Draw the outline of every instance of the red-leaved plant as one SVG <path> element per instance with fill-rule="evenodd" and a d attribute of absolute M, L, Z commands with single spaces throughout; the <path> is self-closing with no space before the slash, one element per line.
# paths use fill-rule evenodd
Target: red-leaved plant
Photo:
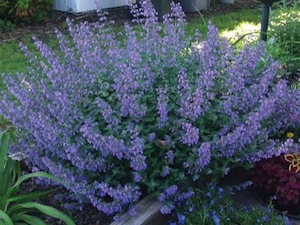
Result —
<path fill-rule="evenodd" d="M 262 199 L 268 201 L 271 197 L 276 209 L 286 211 L 292 214 L 300 214 L 300 208 L 294 206 L 300 206 L 300 153 L 292 153 L 290 154 L 281 154 L 280 156 L 262 160 L 257 163 L 253 169 L 252 180 L 254 187 L 258 189 L 258 194 Z M 288 136 L 293 133 L 287 133 L 288 138 L 293 138 Z"/>

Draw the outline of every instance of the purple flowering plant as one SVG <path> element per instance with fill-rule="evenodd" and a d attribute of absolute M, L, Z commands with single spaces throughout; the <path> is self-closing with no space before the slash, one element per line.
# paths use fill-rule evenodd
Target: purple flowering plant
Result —
<path fill-rule="evenodd" d="M 248 186 L 247 182 L 240 184 L 237 186 L 221 186 L 215 183 L 210 182 L 195 189 L 195 196 L 184 204 L 178 205 L 175 210 L 177 214 L 173 216 L 173 220 L 168 224 L 173 225 L 204 225 L 239 224 L 254 224 L 267 225 L 269 224 L 286 225 L 289 218 L 277 215 L 271 204 L 266 207 L 256 206 L 237 206 L 232 197 L 233 193 L 244 186 Z"/>
<path fill-rule="evenodd" d="M 180 5 L 172 3 L 172 13 L 165 16 L 163 24 L 158 23 L 157 16 L 150 0 L 141 1 L 141 9 L 133 4 L 131 11 L 140 29 L 124 24 L 125 36 L 121 35 L 105 22 L 89 24 L 85 22 L 76 24 L 68 19 L 69 36 L 64 36 L 61 32 L 56 31 L 59 42 L 59 53 L 34 37 L 34 42 L 41 56 L 32 53 L 21 43 L 20 47 L 32 63 L 28 73 L 8 74 L 2 75 L 8 90 L 1 91 L 0 113 L 12 122 L 22 134 L 11 152 L 22 150 L 27 157 L 27 163 L 35 171 L 46 171 L 65 181 L 66 188 L 81 202 L 90 202 L 99 210 L 110 215 L 115 214 L 129 207 L 133 213 L 134 205 L 144 194 L 155 194 L 163 202 L 162 213 L 169 213 L 175 207 L 174 202 L 183 201 L 193 195 L 193 191 L 187 188 L 193 181 L 209 177 L 213 178 L 224 175 L 232 166 L 243 165 L 286 152 L 291 148 L 300 148 L 290 140 L 284 142 L 275 138 L 275 134 L 288 127 L 299 125 L 300 94 L 298 90 L 291 89 L 284 80 L 277 81 L 276 76 L 278 65 L 272 58 L 266 57 L 263 43 L 253 47 L 247 45 L 239 52 L 235 51 L 227 41 L 219 38 L 217 28 L 209 22 L 207 39 L 195 46 L 196 39 L 187 36 L 184 31 L 185 17 Z"/>

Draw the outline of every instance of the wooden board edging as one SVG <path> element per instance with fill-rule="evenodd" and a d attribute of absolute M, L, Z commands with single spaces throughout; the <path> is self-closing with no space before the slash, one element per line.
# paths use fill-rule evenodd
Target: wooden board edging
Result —
<path fill-rule="evenodd" d="M 129 216 L 127 212 L 120 216 L 120 220 L 112 222 L 110 225 L 162 225 L 167 224 L 168 218 L 167 216 L 161 214 L 160 211 L 162 204 L 152 196 L 147 196 L 141 200 L 136 206 L 137 215 L 133 217 Z"/>

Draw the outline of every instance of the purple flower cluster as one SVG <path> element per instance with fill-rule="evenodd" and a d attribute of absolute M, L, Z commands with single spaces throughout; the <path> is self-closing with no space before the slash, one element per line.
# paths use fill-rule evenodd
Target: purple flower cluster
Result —
<path fill-rule="evenodd" d="M 125 185 L 123 188 L 120 184 L 116 187 L 112 187 L 107 184 L 108 183 L 103 182 L 99 182 L 95 181 L 91 189 L 88 194 L 91 202 L 98 210 L 103 212 L 109 215 L 112 215 L 122 210 L 123 207 L 129 205 L 127 204 L 133 203 L 138 201 L 141 195 L 141 193 L 138 189 L 138 187 L 133 186 L 129 185 Z M 104 197 L 109 197 L 113 199 L 113 201 L 109 202 L 102 201 Z"/>
<path fill-rule="evenodd" d="M 161 213 L 164 214 L 170 214 L 176 206 L 180 206 L 183 202 L 188 202 L 190 198 L 194 195 L 194 192 L 191 190 L 189 190 L 185 192 L 181 192 L 178 190 L 178 186 L 174 185 L 173 185 L 165 189 L 163 193 L 159 195 L 158 200 L 163 203 L 163 205 L 160 210 Z"/>
<path fill-rule="evenodd" d="M 174 195 L 175 195 L 176 191 L 177 193 L 178 187 L 175 185 L 173 185 L 169 187 L 164 191 L 165 192 L 161 194 L 158 199 L 161 202 L 163 202 L 170 197 Z"/>
<path fill-rule="evenodd" d="M 166 124 L 168 120 L 168 106 L 167 104 L 169 99 L 167 95 L 167 90 L 163 89 L 157 89 L 158 96 L 157 101 L 158 101 L 157 105 L 157 109 L 160 116 L 160 123 L 159 127 L 163 127 L 167 125 Z"/>
<path fill-rule="evenodd" d="M 20 138 L 11 150 L 11 154 L 21 152 L 26 156 L 27 163 L 34 169 L 49 172 L 65 181 L 66 188 L 80 200 L 92 203 L 98 210 L 111 215 L 130 207 L 130 214 L 135 214 L 134 205 L 142 195 L 142 190 L 147 190 L 149 194 L 156 194 L 163 203 L 162 213 L 170 213 L 178 202 L 184 202 L 193 192 L 185 189 L 187 183 L 197 179 L 208 170 L 217 171 L 226 168 L 223 174 L 231 168 L 229 162 L 255 162 L 293 149 L 299 151 L 299 144 L 288 140 L 284 143 L 278 135 L 290 128 L 294 128 L 300 126 L 300 91 L 290 88 L 285 81 L 277 79 L 277 63 L 270 58 L 264 58 L 264 44 L 253 47 L 245 46 L 241 52 L 235 51 L 227 41 L 219 38 L 218 31 L 210 21 L 208 28 L 208 38 L 201 43 L 201 48 L 193 48 L 192 39 L 185 34 L 184 26 L 185 22 L 184 15 L 179 4 L 172 3 L 172 13 L 166 16 L 163 25 L 157 22 L 157 15 L 150 0 L 142 0 L 140 8 L 133 4 L 131 8 L 135 20 L 141 23 L 141 29 L 134 29 L 126 24 L 123 35 L 100 23 L 74 23 L 68 19 L 69 36 L 65 37 L 62 33 L 56 31 L 59 42 L 59 54 L 37 39 L 33 39 L 40 53 L 38 57 L 21 44 L 21 49 L 29 59 L 32 65 L 27 74 L 23 73 L 2 75 L 8 90 L 1 90 L 0 113 L 14 124 L 20 132 Z"/>
<path fill-rule="evenodd" d="M 211 144 L 207 142 L 203 142 L 198 150 L 198 157 L 196 161 L 196 172 L 200 172 L 204 169 L 206 165 L 208 165 L 211 159 Z"/>
<path fill-rule="evenodd" d="M 204 104 L 204 90 L 202 86 L 198 84 L 194 92 L 195 93 L 191 92 L 191 87 L 187 78 L 187 76 L 186 71 L 183 70 L 179 72 L 178 79 L 178 95 L 181 97 L 180 102 L 181 107 L 180 107 L 178 111 L 179 113 L 182 117 L 186 117 L 193 121 L 197 119 L 200 115 L 202 115 L 204 110 L 202 108 Z"/>
<path fill-rule="evenodd" d="M 172 165 L 174 162 L 174 153 L 171 149 L 170 151 L 166 152 L 166 157 L 168 164 Z"/>
<path fill-rule="evenodd" d="M 182 143 L 188 145 L 186 146 L 191 146 L 198 143 L 199 139 L 199 129 L 192 126 L 192 124 L 188 123 L 182 123 L 182 129 L 184 133 L 181 137 L 181 141 Z"/>

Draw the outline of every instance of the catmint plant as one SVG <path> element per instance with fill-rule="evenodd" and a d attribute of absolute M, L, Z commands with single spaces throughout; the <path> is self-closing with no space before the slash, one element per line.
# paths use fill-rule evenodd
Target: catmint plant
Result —
<path fill-rule="evenodd" d="M 208 26 L 208 38 L 201 43 L 201 49 L 194 47 L 193 38 L 186 35 L 184 29 L 185 17 L 180 5 L 172 3 L 172 13 L 165 16 L 163 24 L 158 23 L 157 16 L 150 0 L 141 1 L 141 8 L 132 5 L 133 20 L 138 23 L 138 27 L 124 25 L 124 34 L 120 34 L 105 23 L 75 23 L 68 19 L 69 37 L 56 30 L 60 48 L 54 50 L 34 37 L 35 44 L 40 53 L 39 57 L 31 52 L 21 43 L 21 48 L 32 64 L 27 73 L 3 74 L 7 90 L 1 92 L 3 98 L 0 104 L 0 112 L 16 126 L 22 135 L 12 151 L 22 151 L 27 157 L 27 163 L 35 170 L 50 172 L 65 182 L 66 188 L 81 201 L 91 203 L 99 210 L 111 216 L 132 206 L 146 194 L 154 194 L 163 202 L 162 213 L 170 213 L 174 207 L 174 202 L 185 201 L 192 196 L 192 191 L 185 188 L 195 180 L 210 178 L 216 178 L 227 173 L 231 166 L 243 165 L 286 152 L 291 148 L 299 150 L 299 146 L 291 141 L 281 142 L 277 134 L 291 127 L 299 126 L 300 98 L 299 91 L 291 89 L 284 80 L 277 80 L 276 75 L 278 64 L 271 58 L 265 57 L 264 45 L 252 46 L 245 46 L 242 51 L 236 52 L 226 40 L 219 38 L 218 29 L 210 22 Z"/>

